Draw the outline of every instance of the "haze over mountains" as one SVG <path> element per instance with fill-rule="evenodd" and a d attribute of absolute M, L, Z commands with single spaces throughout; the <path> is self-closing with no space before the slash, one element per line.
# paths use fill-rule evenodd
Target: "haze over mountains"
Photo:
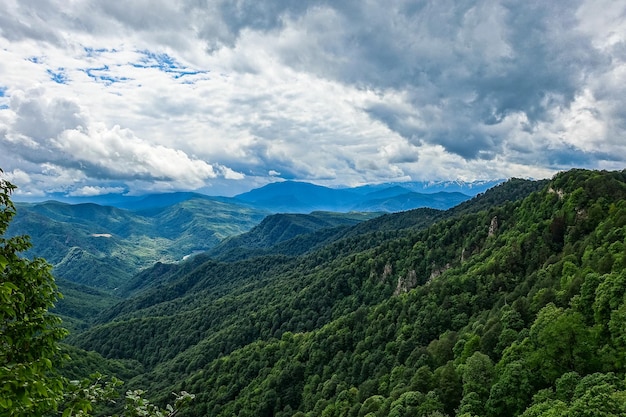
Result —
<path fill-rule="evenodd" d="M 335 189 L 302 182 L 287 181 L 272 183 L 260 188 L 235 196 L 238 199 L 275 212 L 298 212 L 305 213 L 316 210 L 333 211 L 337 212 L 356 211 L 370 212 L 375 211 L 393 212 L 422 207 L 429 207 L 441 209 L 447 209 L 498 183 L 497 181 L 487 183 L 465 184 L 458 184 L 456 189 L 466 191 L 467 195 L 460 191 L 448 191 L 446 184 L 439 184 L 428 187 L 426 183 L 387 184 L 352 188 Z M 420 188 L 422 192 L 413 191 Z"/>
<path fill-rule="evenodd" d="M 336 211 L 398 211 L 421 207 L 430 207 L 447 208 L 486 190 L 504 181 L 502 180 L 468 182 L 458 181 L 389 183 L 368 185 L 350 188 L 331 188 L 300 181 L 287 181 L 275 182 L 232 197 L 214 196 L 191 192 L 179 192 L 132 196 L 120 194 L 108 194 L 93 196 L 70 196 L 60 193 L 49 194 L 50 199 L 70 204 L 93 203 L 127 209 L 134 211 L 158 207 L 163 207 L 193 198 L 200 198 L 237 203 L 247 202 L 259 207 L 264 207 L 273 212 L 302 212 L 306 213 L 317 210 Z M 41 202 L 32 200 L 20 200 L 24 202 Z"/>

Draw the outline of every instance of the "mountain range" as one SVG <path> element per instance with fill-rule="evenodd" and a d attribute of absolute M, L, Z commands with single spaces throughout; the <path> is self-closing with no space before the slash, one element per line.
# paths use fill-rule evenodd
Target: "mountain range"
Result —
<path fill-rule="evenodd" d="M 407 183 L 399 185 L 390 184 L 343 189 L 335 189 L 303 182 L 285 181 L 268 184 L 263 187 L 235 196 L 236 199 L 273 212 L 306 213 L 313 211 L 323 211 L 346 212 L 350 211 L 371 212 L 394 212 L 423 207 L 446 209 L 454 206 L 470 198 L 470 195 L 457 191 L 443 191 L 439 190 L 428 193 L 412 191 L 420 185 L 426 187 L 421 183 Z M 486 183 L 466 185 L 466 190 L 470 190 L 476 193 L 485 188 Z M 489 186 L 497 184 L 493 182 Z"/>
<path fill-rule="evenodd" d="M 207 252 L 177 264 L 158 264 L 134 277 L 124 299 L 104 309 L 88 327 L 68 338 L 78 362 L 87 368 L 116 369 L 129 377 L 128 387 L 145 387 L 156 401 L 166 402 L 170 393 L 183 390 L 197 394 L 191 409 L 180 413 L 184 416 L 462 416 L 497 417 L 501 416 L 590 415 L 602 408 L 607 416 L 621 415 L 626 391 L 624 357 L 626 254 L 626 173 L 573 170 L 548 181 L 510 180 L 446 211 L 427 208 L 386 214 L 352 224 L 335 224 L 323 215 L 271 215 L 250 231 L 227 240 Z"/>
<path fill-rule="evenodd" d="M 8 231 L 9 235 L 25 234 L 31 236 L 32 248 L 25 254 L 44 258 L 50 263 L 65 295 L 63 314 L 67 324 L 77 328 L 85 327 L 85 320 L 93 312 L 89 305 L 98 308 L 108 306 L 139 285 L 134 284 L 133 277 L 156 263 L 171 264 L 213 249 L 212 255 L 222 258 L 265 254 L 266 250 L 260 242 L 254 250 L 249 248 L 243 253 L 238 242 L 251 236 L 242 234 L 257 226 L 252 232 L 266 234 L 270 228 L 282 237 L 285 252 L 293 253 L 307 249 L 311 243 L 305 234 L 323 229 L 330 239 L 340 229 L 377 216 L 385 212 L 402 210 L 416 206 L 446 208 L 467 200 L 470 196 L 457 192 L 438 191 L 432 194 L 420 194 L 396 185 L 384 185 L 338 190 L 301 182 L 286 181 L 268 185 L 235 197 L 217 197 L 191 192 L 183 192 L 137 196 L 103 196 L 95 198 L 102 205 L 81 197 L 66 201 L 17 202 L 17 214 Z M 463 184 L 466 189 L 477 191 L 486 184 Z M 94 302 L 94 294 L 98 294 L 99 302 Z M 333 211 L 315 211 L 326 208 Z"/>
<path fill-rule="evenodd" d="M 420 208 L 394 213 L 271 213 L 245 232 L 232 235 L 202 253 L 177 262 L 158 262 L 127 279 L 114 293 L 62 281 L 70 297 L 59 301 L 54 311 L 71 320 L 72 332 L 64 349 L 73 358 L 59 372 L 75 380 L 97 371 L 125 378 L 125 389 L 142 389 L 159 405 L 170 401 L 172 392 L 188 391 L 196 395 L 189 409 L 181 410 L 179 416 L 376 417 L 388 416 L 459 417 L 624 415 L 626 392 L 626 244 L 626 171 L 571 170 L 542 181 L 511 179 L 449 209 Z M 103 221 L 95 206 L 78 210 L 84 222 L 100 222 L 115 230 L 116 220 L 131 213 L 173 218 L 170 206 L 132 211 L 109 208 L 115 220 Z M 129 229 L 137 231 L 147 227 L 136 218 Z M 101 413 L 120 412 L 115 403 Z"/>
<path fill-rule="evenodd" d="M 410 182 L 375 184 L 349 188 L 331 188 L 300 181 L 280 181 L 231 197 L 210 196 L 194 192 L 176 192 L 136 196 L 121 194 L 110 194 L 94 196 L 69 196 L 59 193 L 49 194 L 50 200 L 73 204 L 91 203 L 136 211 L 158 207 L 164 207 L 194 198 L 203 198 L 236 204 L 254 201 L 257 208 L 262 207 L 274 212 L 305 213 L 318 210 L 333 211 L 382 211 L 398 211 L 421 207 L 431 207 L 434 203 L 439 208 L 447 208 L 484 191 L 504 181 L 503 180 L 469 182 L 457 181 L 435 182 Z M 21 202 L 41 202 L 25 200 Z"/>
<path fill-rule="evenodd" d="M 271 184 L 234 197 L 216 197 L 190 192 L 147 195 L 142 197 L 104 196 L 96 200 L 113 204 L 105 205 L 78 199 L 71 200 L 83 202 L 73 204 L 58 201 L 18 202 L 18 213 L 8 232 L 12 235 L 28 233 L 34 246 L 28 253 L 32 256 L 43 257 L 54 266 L 54 273 L 58 278 L 108 291 L 118 288 L 141 270 L 158 262 L 177 262 L 189 256 L 206 251 L 223 242 L 226 238 L 242 234 L 260 223 L 262 219 L 273 213 L 310 213 L 316 210 L 329 210 L 325 213 L 310 214 L 307 221 L 300 219 L 298 225 L 285 226 L 289 221 L 273 227 L 283 235 L 292 237 L 304 228 L 319 228 L 351 224 L 387 212 L 399 211 L 417 207 L 448 208 L 468 199 L 468 194 L 438 191 L 432 194 L 421 194 L 396 185 L 384 185 L 354 189 L 332 189 L 302 182 L 285 181 Z M 488 184 L 463 184 L 466 189 L 477 191 Z M 331 215 L 329 212 L 365 212 L 377 214 L 361 215 L 357 214 Z M 416 182 L 405 185 L 416 187 Z"/>

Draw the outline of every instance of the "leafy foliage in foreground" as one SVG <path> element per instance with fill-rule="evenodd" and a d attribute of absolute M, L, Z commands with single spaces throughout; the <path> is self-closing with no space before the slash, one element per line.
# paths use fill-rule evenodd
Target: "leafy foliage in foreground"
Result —
<path fill-rule="evenodd" d="M 60 326 L 61 320 L 50 313 L 49 309 L 60 295 L 50 271 L 51 267 L 41 258 L 30 260 L 20 255 L 31 247 L 27 236 L 4 237 L 8 227 L 15 214 L 15 207 L 9 196 L 16 187 L 0 177 L 0 364 L 0 415 L 10 417 L 43 416 L 61 415 L 65 417 L 79 416 L 86 417 L 91 416 L 95 406 L 111 401 L 118 396 L 117 388 L 123 383 L 116 378 L 106 380 L 99 374 L 95 374 L 88 379 L 70 381 L 59 373 L 61 361 L 69 362 L 70 358 L 66 353 L 62 354 L 60 341 L 68 332 Z M 123 413 L 124 417 L 173 417 L 183 407 L 187 406 L 194 396 L 183 391 L 176 395 L 175 406 L 169 405 L 162 409 L 143 398 L 143 390 L 127 391 Z M 73 361 L 72 366 L 81 366 Z"/>
<path fill-rule="evenodd" d="M 20 257 L 20 253 L 30 248 L 28 238 L 24 236 L 5 237 L 5 233 L 15 213 L 15 207 L 10 199 L 11 192 L 16 188 L 0 177 L 0 413 L 18 416 L 39 415 L 55 407 L 62 388 L 62 381 L 54 375 L 54 364 L 60 357 L 58 343 L 67 333 L 60 325 L 60 319 L 47 312 L 59 295 L 48 265 L 43 259 L 28 260 Z"/>

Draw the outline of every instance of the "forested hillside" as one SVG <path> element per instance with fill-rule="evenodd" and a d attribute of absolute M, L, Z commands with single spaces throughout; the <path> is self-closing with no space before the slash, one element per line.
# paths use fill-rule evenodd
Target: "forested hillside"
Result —
<path fill-rule="evenodd" d="M 165 404 L 171 392 L 188 391 L 196 395 L 191 407 L 177 414 L 189 416 L 461 416 L 465 417 L 536 416 L 626 416 L 626 172 L 572 170 L 545 182 L 510 180 L 447 212 L 428 209 L 385 215 L 341 230 L 330 243 L 295 256 L 275 251 L 282 243 L 267 246 L 268 254 L 227 261 L 201 255 L 180 264 L 159 264 L 137 276 L 126 291 L 133 296 L 104 310 L 93 327 L 67 338 L 74 359 L 63 371 L 72 378 L 99 368 L 126 378 L 128 388 L 145 388 L 150 397 Z M 254 234 L 240 241 L 242 252 L 255 245 Z M 306 233 L 311 242 L 322 242 L 312 236 L 326 233 L 324 228 Z"/>
<path fill-rule="evenodd" d="M 218 330 L 196 329 L 201 340 L 169 359 L 147 345 L 104 355 L 135 357 L 153 370 L 136 381 L 160 390 L 185 389 L 198 394 L 190 415 L 355 415 L 405 416 L 452 415 L 481 416 L 624 415 L 625 410 L 626 295 L 626 172 L 571 171 L 560 175 L 542 189 L 525 199 L 438 222 L 425 230 L 408 230 L 358 253 L 327 248 L 300 260 L 268 260 L 268 271 L 252 271 L 247 288 L 214 300 L 222 318 L 234 308 L 238 313 Z M 125 313 L 137 328 L 152 328 L 174 346 L 195 330 L 187 329 L 184 334 L 171 333 L 172 329 L 155 327 L 159 317 L 174 313 L 175 301 L 146 308 L 141 318 Z M 199 326 L 218 321 L 204 302 L 186 310 Z M 106 338 L 112 341 L 124 322 L 107 324 Z M 97 331 L 78 344 L 95 349 L 99 337 L 87 342 Z M 283 274 L 273 291 L 264 292 L 279 271 Z M 249 303 L 245 296 L 256 292 L 258 303 Z M 279 298 L 269 296 L 282 287 Z"/>
<path fill-rule="evenodd" d="M 626 326 L 624 297 L 626 293 L 626 172 L 572 171 L 558 175 L 551 182 L 509 181 L 445 213 L 426 209 L 383 216 L 355 225 L 330 244 L 301 256 L 270 255 L 229 262 L 199 257 L 192 266 L 180 265 L 164 272 L 165 280 L 102 314 L 99 325 L 70 339 L 73 344 L 111 358 L 138 361 L 145 371 L 129 383 L 147 388 L 164 401 L 171 390 L 187 390 L 198 395 L 188 415 L 407 415 L 523 416 L 574 415 L 623 415 L 625 406 Z"/>
<path fill-rule="evenodd" d="M 208 337 L 217 346 L 210 349 L 223 353 L 259 338 L 275 336 L 277 331 L 297 331 L 312 330 L 351 309 L 343 304 L 373 304 L 386 299 L 394 290 L 382 282 L 367 282 L 373 263 L 379 270 L 385 266 L 385 260 L 380 257 L 374 262 L 366 250 L 377 247 L 385 247 L 418 238 L 420 231 L 436 221 L 450 216 L 455 217 L 458 211 L 442 212 L 430 209 L 419 209 L 414 211 L 387 215 L 367 222 L 361 223 L 346 231 L 332 243 L 303 257 L 275 254 L 233 262 L 204 261 L 204 256 L 179 265 L 160 265 L 139 275 L 143 282 L 132 280 L 146 289 L 132 299 L 126 300 L 102 314 L 98 321 L 112 323 L 99 326 L 77 337 L 82 347 L 95 348 L 108 355 L 133 358 L 152 365 L 161 361 L 152 354 L 158 350 L 165 357 L 170 358 Z M 468 211 L 483 209 L 483 200 L 509 201 L 519 195 L 521 187 L 529 191 L 538 184 L 527 181 L 515 180 L 497 187 L 476 199 L 463 210 Z M 425 261 L 424 268 L 430 268 L 430 262 L 444 262 L 436 252 Z M 350 298 L 351 287 L 358 288 L 359 299 Z M 254 321 L 248 316 L 254 311 Z M 364 227 L 371 222 L 375 222 L 374 226 Z M 355 277 L 355 268 L 360 271 Z M 365 286 L 356 281 L 365 281 Z M 149 285 L 152 280 L 158 285 Z M 156 333 L 153 326 L 158 326 Z"/>
<path fill-rule="evenodd" d="M 260 222 L 269 213 L 243 205 L 192 195 L 188 199 L 165 206 L 159 206 L 141 211 L 133 211 L 89 203 L 72 205 L 53 201 L 32 204 L 18 203 L 16 215 L 8 231 L 9 235 L 28 234 L 34 246 L 29 250 L 28 255 L 43 257 L 54 266 L 55 276 L 74 282 L 109 291 L 117 288 L 141 270 L 159 261 L 172 262 L 179 261 L 185 256 L 207 250 L 228 237 L 245 232 Z"/>
<path fill-rule="evenodd" d="M 379 216 L 383 213 L 374 213 L 353 212 L 345 213 L 323 212 L 313 212 L 309 214 L 277 214 L 266 217 L 263 221 L 248 232 L 226 239 L 205 253 L 212 258 L 223 260 L 235 260 L 253 256 L 258 256 L 270 254 L 300 255 L 326 243 L 331 243 L 343 234 L 341 233 L 362 222 Z"/>

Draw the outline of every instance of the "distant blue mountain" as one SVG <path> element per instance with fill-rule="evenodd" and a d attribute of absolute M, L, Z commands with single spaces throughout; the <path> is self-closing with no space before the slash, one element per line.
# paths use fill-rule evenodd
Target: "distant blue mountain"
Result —
<path fill-rule="evenodd" d="M 387 183 L 368 185 L 352 188 L 347 188 L 351 191 L 361 194 L 367 194 L 377 191 L 400 187 L 409 191 L 429 194 L 439 192 L 460 192 L 470 196 L 474 196 L 505 181 L 504 179 L 499 179 L 495 180 L 491 180 L 467 182 L 458 180 L 456 181 L 431 181 L 413 182 Z"/>
<path fill-rule="evenodd" d="M 411 189 L 400 186 L 390 186 L 385 188 L 374 191 L 371 191 L 364 195 L 366 195 L 368 199 L 379 199 L 396 197 L 404 194 L 411 193 Z"/>
<path fill-rule="evenodd" d="M 211 196 L 204 194 L 193 192 L 173 192 L 171 193 L 153 194 L 142 196 L 139 198 L 129 198 L 128 200 L 119 202 L 113 205 L 116 207 L 125 209 L 136 212 L 153 210 L 163 208 L 194 199 L 235 204 L 241 205 L 241 202 L 229 197 Z"/>
<path fill-rule="evenodd" d="M 314 211 L 330 211 L 341 212 L 350 211 L 354 204 L 360 201 L 360 196 L 347 189 L 333 189 L 304 182 L 284 181 L 269 184 L 260 188 L 235 196 L 236 199 L 273 212 L 283 212 L 306 213 Z"/>
<path fill-rule="evenodd" d="M 194 198 L 205 199 L 210 199 L 210 197 L 203 194 L 192 192 L 172 192 L 174 193 L 152 194 L 129 199 L 117 202 L 113 205 L 119 208 L 122 208 L 133 211 L 166 207 L 171 205 L 180 203 Z"/>
<path fill-rule="evenodd" d="M 458 192 L 439 192 L 430 194 L 426 194 L 413 192 L 406 192 L 402 194 L 391 195 L 388 197 L 378 198 L 370 198 L 354 206 L 352 210 L 374 212 L 380 211 L 387 212 L 397 212 L 426 207 L 445 210 L 455 206 L 469 199 L 471 196 Z M 374 197 L 378 192 L 366 195 L 369 197 Z"/>
<path fill-rule="evenodd" d="M 53 200 L 71 204 L 93 203 L 138 212 L 155 210 L 194 199 L 234 204 L 260 209 L 275 213 L 310 213 L 314 211 L 329 211 L 338 212 L 361 211 L 374 212 L 383 210 L 389 212 L 401 211 L 423 207 L 446 209 L 458 204 L 504 181 L 502 180 L 471 182 L 454 181 L 440 182 L 411 182 L 378 184 L 349 188 L 330 188 L 305 182 L 291 181 L 275 182 L 233 197 L 211 196 L 195 192 L 178 192 L 132 196 L 116 194 L 82 197 L 70 197 L 60 194 L 51 195 Z"/>
<path fill-rule="evenodd" d="M 346 212 L 350 211 L 377 212 L 381 211 L 390 212 L 402 211 L 424 207 L 447 209 L 471 198 L 471 195 L 455 191 L 439 191 L 428 193 L 413 192 L 413 188 L 424 187 L 419 183 L 389 184 L 385 185 L 354 188 L 334 189 L 303 182 L 286 181 L 273 183 L 260 188 L 235 196 L 236 199 L 269 211 L 287 213 L 309 213 L 313 211 L 323 211 Z M 483 190 L 483 186 L 474 188 L 474 195 Z M 472 189 L 468 185 L 465 189 Z"/>

